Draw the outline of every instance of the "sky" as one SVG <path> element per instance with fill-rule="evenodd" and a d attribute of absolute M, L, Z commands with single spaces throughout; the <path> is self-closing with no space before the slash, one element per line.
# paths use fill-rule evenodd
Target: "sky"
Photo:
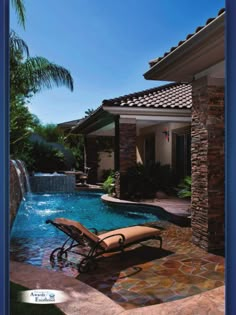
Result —
<path fill-rule="evenodd" d="M 69 70 L 74 80 L 74 91 L 72 92 L 65 87 L 58 87 L 48 90 L 44 90 L 34 95 L 29 106 L 30 111 L 37 116 L 43 124 L 52 123 L 56 124 L 84 117 L 86 109 L 95 109 L 102 104 L 103 100 L 117 97 L 162 85 L 167 82 L 145 80 L 143 75 L 149 68 L 148 61 L 161 56 L 173 46 L 177 45 L 180 40 L 184 40 L 189 33 L 194 33 L 197 27 L 205 24 L 208 18 L 217 16 L 219 10 L 226 5 L 224 0 L 200 0 L 196 1 L 184 0 L 67 0 L 43 0 L 37 1 L 25 0 L 26 16 L 26 25 L 25 30 L 18 24 L 15 12 L 11 6 L 10 15 L 10 27 L 28 44 L 31 56 L 41 56 Z"/>

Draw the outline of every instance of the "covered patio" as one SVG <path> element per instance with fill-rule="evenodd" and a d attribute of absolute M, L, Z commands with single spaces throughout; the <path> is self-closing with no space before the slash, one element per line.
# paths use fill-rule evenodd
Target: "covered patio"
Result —
<path fill-rule="evenodd" d="M 121 199 L 124 194 L 122 187 L 122 177 L 129 168 L 141 163 L 145 165 L 158 162 L 172 166 L 178 172 L 180 177 L 183 177 L 191 172 L 190 160 L 188 157 L 190 153 L 190 137 L 191 115 L 192 100 L 191 85 L 183 83 L 174 83 L 108 100 L 104 100 L 99 108 L 91 115 L 77 124 L 73 129 L 73 133 L 80 133 L 85 135 L 87 165 L 91 166 L 90 175 L 90 181 L 94 182 L 98 180 L 98 176 L 97 172 L 98 166 L 97 137 L 113 137 L 114 147 L 113 169 L 119 174 L 116 181 L 116 196 Z"/>

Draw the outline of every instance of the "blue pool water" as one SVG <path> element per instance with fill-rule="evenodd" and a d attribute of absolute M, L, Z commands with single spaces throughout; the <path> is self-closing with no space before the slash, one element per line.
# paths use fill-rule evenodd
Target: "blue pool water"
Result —
<path fill-rule="evenodd" d="M 125 205 L 113 206 L 104 203 L 101 199 L 101 193 L 97 193 L 79 192 L 80 193 L 56 194 L 35 194 L 27 195 L 25 200 L 21 202 L 11 233 L 11 237 L 23 238 L 46 237 L 54 237 L 58 233 L 54 227 L 44 223 L 48 219 L 53 219 L 57 217 L 62 217 L 74 220 L 79 221 L 88 228 L 96 228 L 98 231 L 111 230 L 118 228 L 140 224 L 145 222 L 158 221 L 159 219 L 156 215 L 150 212 L 150 207 Z"/>
<path fill-rule="evenodd" d="M 157 210 L 149 206 L 126 205 L 112 206 L 104 203 L 101 199 L 101 193 L 93 192 L 79 192 L 75 193 L 39 194 L 26 195 L 25 199 L 21 203 L 11 231 L 11 244 L 10 248 L 11 254 L 11 258 L 16 260 L 25 262 L 40 266 L 44 260 L 48 260 L 49 253 L 54 248 L 61 245 L 63 239 L 65 239 L 65 234 L 50 224 L 44 222 L 49 219 L 53 219 L 57 217 L 62 217 L 74 220 L 79 221 L 88 228 L 95 228 L 99 231 L 111 230 L 123 227 L 141 224 L 147 222 L 158 221 L 161 217 L 156 215 Z"/>

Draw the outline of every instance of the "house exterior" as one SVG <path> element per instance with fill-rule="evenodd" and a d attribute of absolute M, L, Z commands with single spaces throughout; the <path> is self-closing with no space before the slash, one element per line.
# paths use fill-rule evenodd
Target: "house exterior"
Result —
<path fill-rule="evenodd" d="M 208 20 L 205 25 L 196 29 L 195 33 L 189 35 L 175 47 L 173 47 L 161 57 L 155 59 L 150 62 L 150 68 L 143 76 L 149 80 L 158 80 L 184 82 L 189 82 L 192 86 L 192 128 L 191 135 L 192 139 L 191 144 L 192 180 L 192 220 L 193 242 L 203 248 L 209 251 L 219 250 L 224 248 L 224 135 L 224 89 L 225 75 L 224 71 L 225 65 L 224 49 L 225 11 L 223 8 L 219 12 L 217 17 Z"/>
<path fill-rule="evenodd" d="M 191 128 L 192 88 L 190 84 L 182 83 L 174 83 L 158 87 L 103 101 L 101 106 L 91 115 L 76 125 L 73 129 L 73 133 L 80 133 L 85 135 L 86 139 L 86 149 L 87 165 L 91 167 L 91 175 L 93 180 L 97 181 L 98 157 L 98 152 L 96 155 L 97 137 L 112 137 L 114 145 L 113 149 L 114 153 L 112 156 L 113 162 L 113 167 L 119 174 L 120 179 L 126 172 L 128 168 L 135 166 L 137 162 L 144 164 L 149 164 L 157 162 L 170 165 L 174 169 L 179 180 L 185 176 L 191 174 L 190 146 L 191 138 L 190 134 Z M 116 193 L 120 199 L 124 194 L 122 187 L 121 180 L 116 181 Z"/>

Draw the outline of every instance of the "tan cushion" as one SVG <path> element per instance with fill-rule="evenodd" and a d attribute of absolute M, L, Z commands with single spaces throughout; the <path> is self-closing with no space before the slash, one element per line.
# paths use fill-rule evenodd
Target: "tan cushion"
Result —
<path fill-rule="evenodd" d="M 125 237 L 125 245 L 134 242 L 147 238 L 159 235 L 160 231 L 157 229 L 149 227 L 143 226 L 135 226 L 131 227 L 123 228 L 104 233 L 98 236 L 100 240 L 106 238 L 104 237 L 110 236 L 116 234 L 123 234 Z M 113 249 L 117 247 L 119 247 L 119 239 L 121 239 L 121 236 L 113 236 L 115 237 L 110 237 L 104 240 L 103 243 L 105 243 L 105 247 L 103 248 L 109 249 Z"/>
<path fill-rule="evenodd" d="M 63 224 L 68 226 L 72 226 L 79 230 L 81 232 L 91 240 L 97 243 L 100 239 L 99 240 L 98 236 L 91 232 L 85 227 L 80 223 L 76 221 L 71 220 L 63 218 L 57 218 L 53 221 L 58 224 Z"/>

